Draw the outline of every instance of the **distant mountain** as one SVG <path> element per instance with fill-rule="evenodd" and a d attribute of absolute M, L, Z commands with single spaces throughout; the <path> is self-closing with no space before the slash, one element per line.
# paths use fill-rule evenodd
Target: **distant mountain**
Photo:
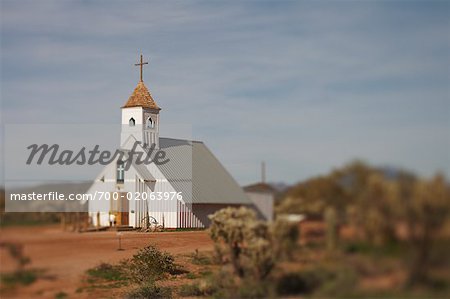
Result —
<path fill-rule="evenodd" d="M 287 190 L 292 186 L 282 182 L 270 182 L 269 185 L 279 193 L 285 192 Z"/>

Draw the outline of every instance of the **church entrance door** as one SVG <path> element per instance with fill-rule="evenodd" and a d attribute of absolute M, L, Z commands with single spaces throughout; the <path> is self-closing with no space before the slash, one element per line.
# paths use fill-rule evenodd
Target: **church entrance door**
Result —
<path fill-rule="evenodd" d="M 129 224 L 129 202 L 127 198 L 127 193 L 125 192 L 112 192 L 117 194 L 111 194 L 111 213 L 113 213 L 116 217 L 116 225 L 119 226 L 128 226 Z M 115 197 L 118 200 L 114 200 Z"/>

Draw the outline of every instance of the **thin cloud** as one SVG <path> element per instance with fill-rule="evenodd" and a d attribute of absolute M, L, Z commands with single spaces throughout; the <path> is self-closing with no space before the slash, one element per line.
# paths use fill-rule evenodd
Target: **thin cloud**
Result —
<path fill-rule="evenodd" d="M 151 59 L 143 77 L 162 109 L 162 124 L 189 123 L 193 125 L 193 138 L 205 141 L 240 182 L 246 183 L 259 178 L 254 176 L 260 160 L 267 160 L 272 180 L 292 182 L 323 172 L 358 157 L 379 164 L 392 164 L 412 169 L 427 176 L 439 169 L 450 175 L 450 136 L 449 65 L 450 59 L 448 3 L 366 2 L 261 2 L 227 3 L 196 1 L 125 2 L 29 1 L 2 1 L 2 86 L 3 118 L 5 122 L 50 123 L 117 123 L 120 117 L 119 107 L 125 102 L 137 82 L 137 73 L 133 65 L 140 50 Z"/>

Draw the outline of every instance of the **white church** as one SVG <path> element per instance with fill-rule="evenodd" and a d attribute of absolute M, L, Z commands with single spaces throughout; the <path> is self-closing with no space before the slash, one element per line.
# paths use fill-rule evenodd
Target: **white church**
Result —
<path fill-rule="evenodd" d="M 273 197 L 263 193 L 258 197 L 243 190 L 203 142 L 197 141 L 166 138 L 159 137 L 161 109 L 151 95 L 142 78 L 142 68 L 144 64 L 141 54 L 140 68 L 141 74 L 140 81 L 121 110 L 121 118 L 122 130 L 120 138 L 120 150 L 127 155 L 132 149 L 145 155 L 151 150 L 164 152 L 167 163 L 138 163 L 133 160 L 127 170 L 122 159 L 118 158 L 105 167 L 96 178 L 87 193 L 92 194 L 108 194 L 108 199 L 90 201 L 88 209 L 91 222 L 94 226 L 123 226 L 140 228 L 154 222 L 165 228 L 207 228 L 210 223 L 208 216 L 216 211 L 229 206 L 247 206 L 255 209 L 260 217 L 270 221 L 273 213 Z"/>

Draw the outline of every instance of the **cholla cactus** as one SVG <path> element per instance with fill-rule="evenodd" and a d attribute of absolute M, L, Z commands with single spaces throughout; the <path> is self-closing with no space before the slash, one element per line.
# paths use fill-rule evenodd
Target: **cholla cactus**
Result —
<path fill-rule="evenodd" d="M 364 229 L 367 241 L 375 245 L 382 245 L 395 239 L 395 229 L 396 221 L 401 215 L 404 208 L 402 207 L 400 199 L 398 184 L 395 182 L 385 180 L 381 174 L 372 174 L 368 179 L 367 186 L 360 199 L 359 216 L 363 217 L 361 223 Z"/>
<path fill-rule="evenodd" d="M 325 210 L 324 215 L 326 226 L 326 241 L 327 249 L 329 250 L 333 250 L 335 249 L 337 245 L 338 233 L 338 223 L 336 210 L 332 207 L 327 207 Z"/>
<path fill-rule="evenodd" d="M 209 216 L 211 220 L 210 233 L 212 239 L 217 242 L 223 241 L 229 249 L 230 258 L 237 276 L 244 277 L 244 268 L 242 264 L 241 257 L 246 234 L 249 224 L 256 222 L 256 214 L 252 210 L 242 207 L 237 209 L 229 207 L 218 211 L 214 214 Z"/>
<path fill-rule="evenodd" d="M 251 223 L 250 222 L 245 232 L 246 247 L 244 249 L 244 253 L 249 269 L 257 280 L 263 280 L 268 276 L 274 267 L 276 262 L 276 255 L 274 251 L 274 245 L 272 241 L 271 232 L 266 222 L 259 221 L 255 221 Z"/>
<path fill-rule="evenodd" d="M 255 212 L 247 208 L 242 207 L 240 208 L 229 208 L 223 209 L 210 216 L 211 221 L 210 234 L 212 239 L 216 242 L 215 247 L 219 246 L 223 242 L 226 246 L 228 256 L 234 268 L 236 274 L 242 277 L 249 275 L 258 280 L 264 280 L 271 272 L 275 266 L 280 256 L 285 255 L 288 250 L 292 247 L 292 242 L 296 242 L 298 234 L 284 226 L 285 229 L 281 229 L 280 223 L 270 226 L 265 222 L 257 220 Z"/>
<path fill-rule="evenodd" d="M 443 232 L 448 224 L 450 213 L 450 186 L 443 175 L 438 174 L 430 180 L 424 180 L 416 182 L 413 191 L 413 195 L 408 205 L 407 211 L 407 217 L 410 224 L 410 234 L 409 241 L 414 253 L 410 267 L 407 282 L 408 286 L 413 286 L 418 282 L 427 281 L 431 263 L 431 253 L 436 243 L 435 240 L 441 238 L 438 234 Z"/>
<path fill-rule="evenodd" d="M 298 223 L 293 223 L 288 221 L 284 219 L 279 218 L 274 222 L 273 222 L 270 228 L 274 246 L 274 250 L 277 257 L 282 258 L 293 259 L 293 253 L 297 247 L 300 233 Z"/>

